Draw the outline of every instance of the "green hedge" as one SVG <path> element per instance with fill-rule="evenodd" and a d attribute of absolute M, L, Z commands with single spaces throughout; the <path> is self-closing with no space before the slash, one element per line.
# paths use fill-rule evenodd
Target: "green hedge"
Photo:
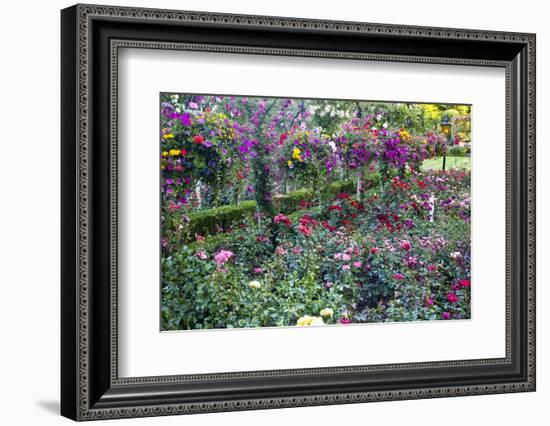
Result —
<path fill-rule="evenodd" d="M 315 195 L 314 191 L 310 189 L 299 189 L 301 190 L 294 191 L 284 195 L 278 195 L 273 198 L 273 204 L 277 213 L 282 213 L 286 214 L 291 213 L 297 210 L 300 206 L 303 201 L 310 201 L 314 199 Z"/>
<path fill-rule="evenodd" d="M 328 189 L 328 193 L 331 195 L 335 195 L 341 193 L 346 193 L 351 194 L 355 192 L 356 188 L 356 182 L 349 180 L 344 180 L 340 181 L 336 181 L 329 184 Z"/>
<path fill-rule="evenodd" d="M 188 215 L 190 220 L 188 225 L 191 238 L 194 239 L 195 234 L 204 235 L 211 235 L 219 232 L 223 232 L 233 225 L 240 222 L 246 218 L 252 216 L 256 210 L 256 202 L 252 200 L 242 202 L 240 205 L 227 205 L 205 210 L 194 212 Z"/>
<path fill-rule="evenodd" d="M 377 172 L 372 172 L 374 173 L 369 173 L 365 174 L 364 179 L 364 183 L 365 189 L 369 189 L 375 187 L 379 185 L 381 180 L 381 174 Z"/>
<path fill-rule="evenodd" d="M 189 230 L 190 240 L 193 241 L 196 234 L 207 236 L 225 232 L 231 227 L 248 218 L 253 216 L 256 211 L 256 202 L 252 200 L 242 202 L 240 205 L 227 205 L 195 212 L 189 214 Z M 312 201 L 315 197 L 315 192 L 310 189 L 301 189 L 287 194 L 274 197 L 273 202 L 276 213 L 290 214 L 298 210 L 302 201 Z M 334 195 L 341 193 L 345 193 L 354 194 L 356 187 L 356 182 L 352 181 L 336 181 L 328 185 L 328 194 Z M 371 188 L 377 185 L 380 179 L 380 175 L 376 173 L 365 175 L 365 180 L 366 188 Z"/>

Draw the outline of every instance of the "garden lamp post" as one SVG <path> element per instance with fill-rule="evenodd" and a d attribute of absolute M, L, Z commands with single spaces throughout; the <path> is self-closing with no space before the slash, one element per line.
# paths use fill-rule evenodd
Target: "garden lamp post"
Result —
<path fill-rule="evenodd" d="M 444 116 L 441 121 L 440 124 L 442 132 L 445 136 L 447 140 L 447 142 L 443 155 L 443 162 L 442 169 L 444 172 L 446 165 L 446 155 L 447 147 L 451 140 L 452 134 L 451 136 L 452 130 L 452 125 L 450 121 L 448 116 Z"/>

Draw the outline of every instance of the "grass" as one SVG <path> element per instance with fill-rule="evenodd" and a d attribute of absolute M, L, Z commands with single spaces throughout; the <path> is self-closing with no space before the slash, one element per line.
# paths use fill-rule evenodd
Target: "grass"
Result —
<path fill-rule="evenodd" d="M 470 157 L 446 157 L 446 170 L 450 169 L 471 170 L 471 161 Z M 421 169 L 425 171 L 430 170 L 441 170 L 443 162 L 443 157 L 435 157 L 437 158 L 426 160 L 424 161 L 421 167 Z"/>

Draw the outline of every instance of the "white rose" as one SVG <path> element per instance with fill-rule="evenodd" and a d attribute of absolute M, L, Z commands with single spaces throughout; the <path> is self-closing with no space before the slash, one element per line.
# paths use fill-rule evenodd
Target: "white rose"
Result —
<path fill-rule="evenodd" d="M 313 317 L 310 323 L 311 326 L 316 326 L 325 325 L 323 319 L 320 317 Z"/>
<path fill-rule="evenodd" d="M 322 317 L 332 317 L 334 313 L 333 309 L 329 308 L 325 308 L 320 311 L 321 318 Z"/>
<path fill-rule="evenodd" d="M 261 287 L 261 283 L 259 281 L 255 280 L 249 282 L 248 286 L 253 289 L 257 289 Z"/>

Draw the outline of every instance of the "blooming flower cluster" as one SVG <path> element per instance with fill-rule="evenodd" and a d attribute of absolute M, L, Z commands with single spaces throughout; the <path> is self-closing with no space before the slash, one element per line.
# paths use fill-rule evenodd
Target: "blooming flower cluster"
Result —
<path fill-rule="evenodd" d="M 214 257 L 214 259 L 218 267 L 222 267 L 227 261 L 234 256 L 234 253 L 228 250 L 220 250 Z"/>

